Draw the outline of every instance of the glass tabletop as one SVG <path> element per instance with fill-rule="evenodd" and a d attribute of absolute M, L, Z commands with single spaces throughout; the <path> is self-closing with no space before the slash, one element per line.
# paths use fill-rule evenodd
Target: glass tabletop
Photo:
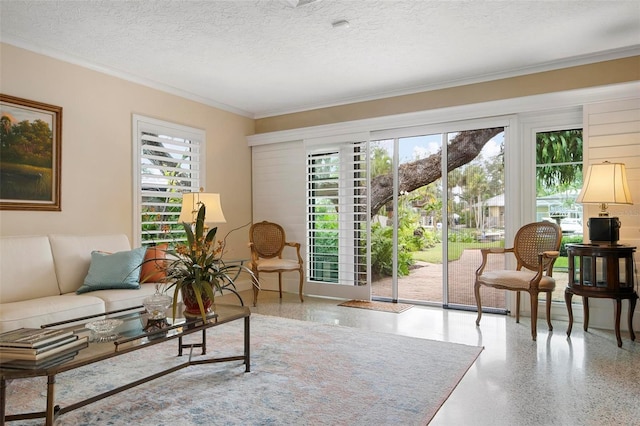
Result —
<path fill-rule="evenodd" d="M 231 305 L 213 304 L 213 313 L 207 317 L 205 322 L 202 318 L 188 319 L 183 317 L 159 319 L 151 319 L 142 306 L 69 320 L 62 322 L 43 325 L 42 328 L 51 328 L 71 330 L 87 343 L 65 353 L 52 356 L 50 362 L 34 363 L 31 368 L 25 367 L 25 362 L 20 369 L 12 366 L 11 362 L 0 364 L 0 374 L 6 378 L 37 376 L 55 374 L 155 344 L 178 338 L 232 321 L 250 316 L 250 311 L 248 307 Z M 115 327 L 112 333 L 102 334 L 92 330 L 91 324 L 106 320 L 114 320 Z"/>

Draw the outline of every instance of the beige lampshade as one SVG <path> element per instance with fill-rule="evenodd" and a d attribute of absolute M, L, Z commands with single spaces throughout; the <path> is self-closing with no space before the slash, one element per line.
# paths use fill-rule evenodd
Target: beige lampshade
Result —
<path fill-rule="evenodd" d="M 600 216 L 608 216 L 607 208 L 609 204 L 633 204 L 627 180 L 625 164 L 621 163 L 611 163 L 606 161 L 602 163 L 590 165 L 581 191 L 576 200 L 578 203 L 589 204 L 601 204 L 601 209 Z"/>
<path fill-rule="evenodd" d="M 221 207 L 220 198 L 220 194 L 215 193 L 195 192 L 183 193 L 183 197 L 179 222 L 195 223 L 200 206 L 204 204 L 206 207 L 205 223 L 227 223 Z"/>

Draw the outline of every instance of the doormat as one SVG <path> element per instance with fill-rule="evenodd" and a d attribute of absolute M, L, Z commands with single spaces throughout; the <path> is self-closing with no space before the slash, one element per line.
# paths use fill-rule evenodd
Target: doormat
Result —
<path fill-rule="evenodd" d="M 351 307 L 365 309 L 387 312 L 400 313 L 405 311 L 409 309 L 415 305 L 408 304 L 385 302 L 374 301 L 354 300 L 350 300 L 337 305 L 340 306 Z"/>

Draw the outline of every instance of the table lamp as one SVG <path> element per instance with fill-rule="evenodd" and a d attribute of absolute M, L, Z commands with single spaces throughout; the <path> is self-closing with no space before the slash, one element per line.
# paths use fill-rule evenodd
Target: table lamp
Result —
<path fill-rule="evenodd" d="M 580 193 L 575 201 L 582 204 L 600 204 L 600 211 L 598 217 L 589 218 L 588 224 L 589 232 L 589 238 L 592 244 L 597 244 L 601 243 L 615 245 L 619 239 L 620 222 L 618 217 L 609 217 L 608 204 L 633 204 L 627 180 L 625 164 L 606 162 L 590 165 Z"/>
<path fill-rule="evenodd" d="M 181 211 L 179 219 L 179 223 L 183 223 L 195 224 L 199 210 L 202 205 L 206 205 L 206 213 L 204 221 L 205 224 L 212 223 L 227 223 L 221 207 L 220 198 L 220 194 L 214 193 L 205 193 L 201 187 L 200 192 L 193 192 L 183 193 Z"/>

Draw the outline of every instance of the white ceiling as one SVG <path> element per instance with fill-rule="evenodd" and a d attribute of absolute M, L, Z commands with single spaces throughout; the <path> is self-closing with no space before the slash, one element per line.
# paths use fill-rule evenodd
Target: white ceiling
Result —
<path fill-rule="evenodd" d="M 1 0 L 0 37 L 3 42 L 55 57 L 252 117 L 259 117 L 390 96 L 640 54 L 640 0 L 626 1 L 545 1 L 323 0 L 295 7 L 296 0 L 209 1 L 122 1 L 106 0 L 84 1 L 33 1 Z M 350 26 L 333 28 L 331 23 L 345 19 Z"/>

